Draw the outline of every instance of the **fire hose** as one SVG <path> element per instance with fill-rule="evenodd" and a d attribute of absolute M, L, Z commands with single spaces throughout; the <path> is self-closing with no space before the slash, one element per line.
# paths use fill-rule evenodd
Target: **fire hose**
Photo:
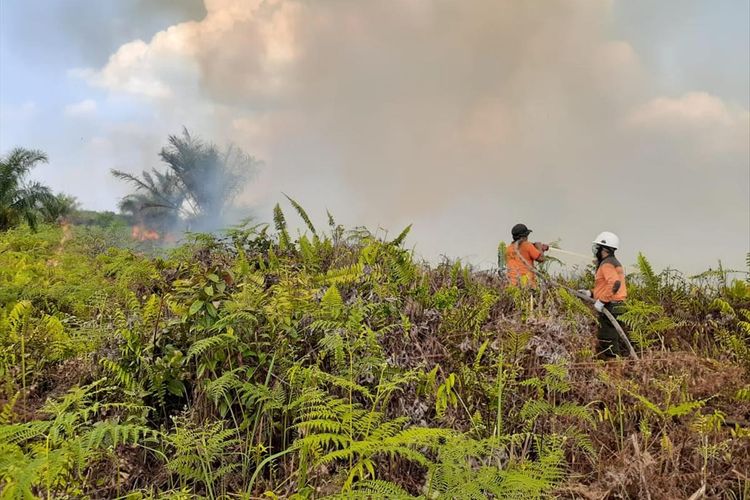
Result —
<path fill-rule="evenodd" d="M 517 245 L 512 243 L 515 253 L 526 267 L 547 285 L 556 286 L 564 289 L 575 296 L 591 304 L 595 302 L 593 298 L 569 287 L 543 274 L 534 268 L 520 253 Z M 624 331 L 619 323 L 612 313 L 604 307 L 601 311 L 614 327 L 618 333 L 621 339 L 627 346 L 631 357 L 637 360 L 639 359 L 633 347 Z"/>

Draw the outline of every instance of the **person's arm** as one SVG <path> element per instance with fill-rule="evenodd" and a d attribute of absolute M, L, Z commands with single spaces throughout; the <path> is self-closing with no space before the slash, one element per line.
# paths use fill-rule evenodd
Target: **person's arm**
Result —
<path fill-rule="evenodd" d="M 534 242 L 532 247 L 538 254 L 537 258 L 532 259 L 538 262 L 543 262 L 545 259 L 545 252 L 550 248 L 547 244 L 539 242 Z"/>
<path fill-rule="evenodd" d="M 544 256 L 542 251 L 538 248 L 537 248 L 536 244 L 531 244 L 530 242 L 526 242 L 525 246 L 527 255 L 531 262 L 535 261 L 540 262 L 544 261 Z"/>

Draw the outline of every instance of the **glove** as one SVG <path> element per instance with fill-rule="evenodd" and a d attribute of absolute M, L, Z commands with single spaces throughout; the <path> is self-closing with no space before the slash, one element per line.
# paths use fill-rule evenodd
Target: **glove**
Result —
<path fill-rule="evenodd" d="M 591 290 L 585 289 L 580 289 L 576 291 L 581 295 L 584 295 L 590 298 L 592 297 L 592 293 Z"/>
<path fill-rule="evenodd" d="M 542 243 L 542 251 L 546 251 L 545 252 L 549 250 L 549 248 L 550 248 L 548 244 L 546 244 Z"/>
<path fill-rule="evenodd" d="M 594 305 L 595 310 L 600 313 L 603 311 L 605 305 L 602 301 L 598 300 L 597 300 Z"/>

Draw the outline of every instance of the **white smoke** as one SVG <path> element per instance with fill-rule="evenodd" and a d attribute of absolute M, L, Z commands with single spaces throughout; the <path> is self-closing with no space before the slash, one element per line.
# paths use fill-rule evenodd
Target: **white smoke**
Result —
<path fill-rule="evenodd" d="M 137 40 L 121 46 L 104 67 L 83 73 L 91 84 L 141 99 L 159 111 L 150 131 L 163 137 L 185 125 L 207 139 L 234 142 L 267 164 L 258 182 L 243 198 L 267 209 L 286 192 L 303 204 L 314 218 L 328 208 L 345 223 L 387 227 L 393 232 L 414 221 L 413 240 L 421 254 L 463 256 L 481 264 L 492 264 L 498 239 L 507 239 L 510 226 L 519 221 L 531 226 L 537 239 L 563 238 L 565 248 L 587 250 L 591 237 L 603 229 L 621 233 L 627 263 L 641 249 L 659 264 L 698 269 L 722 257 L 739 266 L 750 245 L 750 115 L 747 109 L 700 91 L 662 96 L 629 42 L 613 38 L 611 0 L 494 1 L 451 2 L 438 0 L 360 2 L 285 0 L 205 0 L 206 17 L 200 21 L 180 23 L 158 33 L 148 42 Z"/>

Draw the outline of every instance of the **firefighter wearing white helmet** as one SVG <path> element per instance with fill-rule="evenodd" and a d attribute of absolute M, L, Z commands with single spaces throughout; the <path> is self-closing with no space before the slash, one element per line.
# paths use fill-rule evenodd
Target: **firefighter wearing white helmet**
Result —
<path fill-rule="evenodd" d="M 620 243 L 619 237 L 615 233 L 605 231 L 599 234 L 593 242 L 594 247 L 593 248 L 595 255 L 596 253 L 596 247 L 600 246 L 614 250 L 618 250 Z"/>
<path fill-rule="evenodd" d="M 616 318 L 624 312 L 624 302 L 627 296 L 627 291 L 624 268 L 614 255 L 620 244 L 619 237 L 613 233 L 605 231 L 599 234 L 593 241 L 592 251 L 596 257 L 596 267 L 595 282 L 593 290 L 581 290 L 581 292 L 595 299 L 595 308 L 599 314 L 599 328 L 598 332 L 599 350 L 600 356 L 607 358 L 618 356 L 628 356 L 628 348 L 615 329 L 603 312 L 605 308 Z"/>

